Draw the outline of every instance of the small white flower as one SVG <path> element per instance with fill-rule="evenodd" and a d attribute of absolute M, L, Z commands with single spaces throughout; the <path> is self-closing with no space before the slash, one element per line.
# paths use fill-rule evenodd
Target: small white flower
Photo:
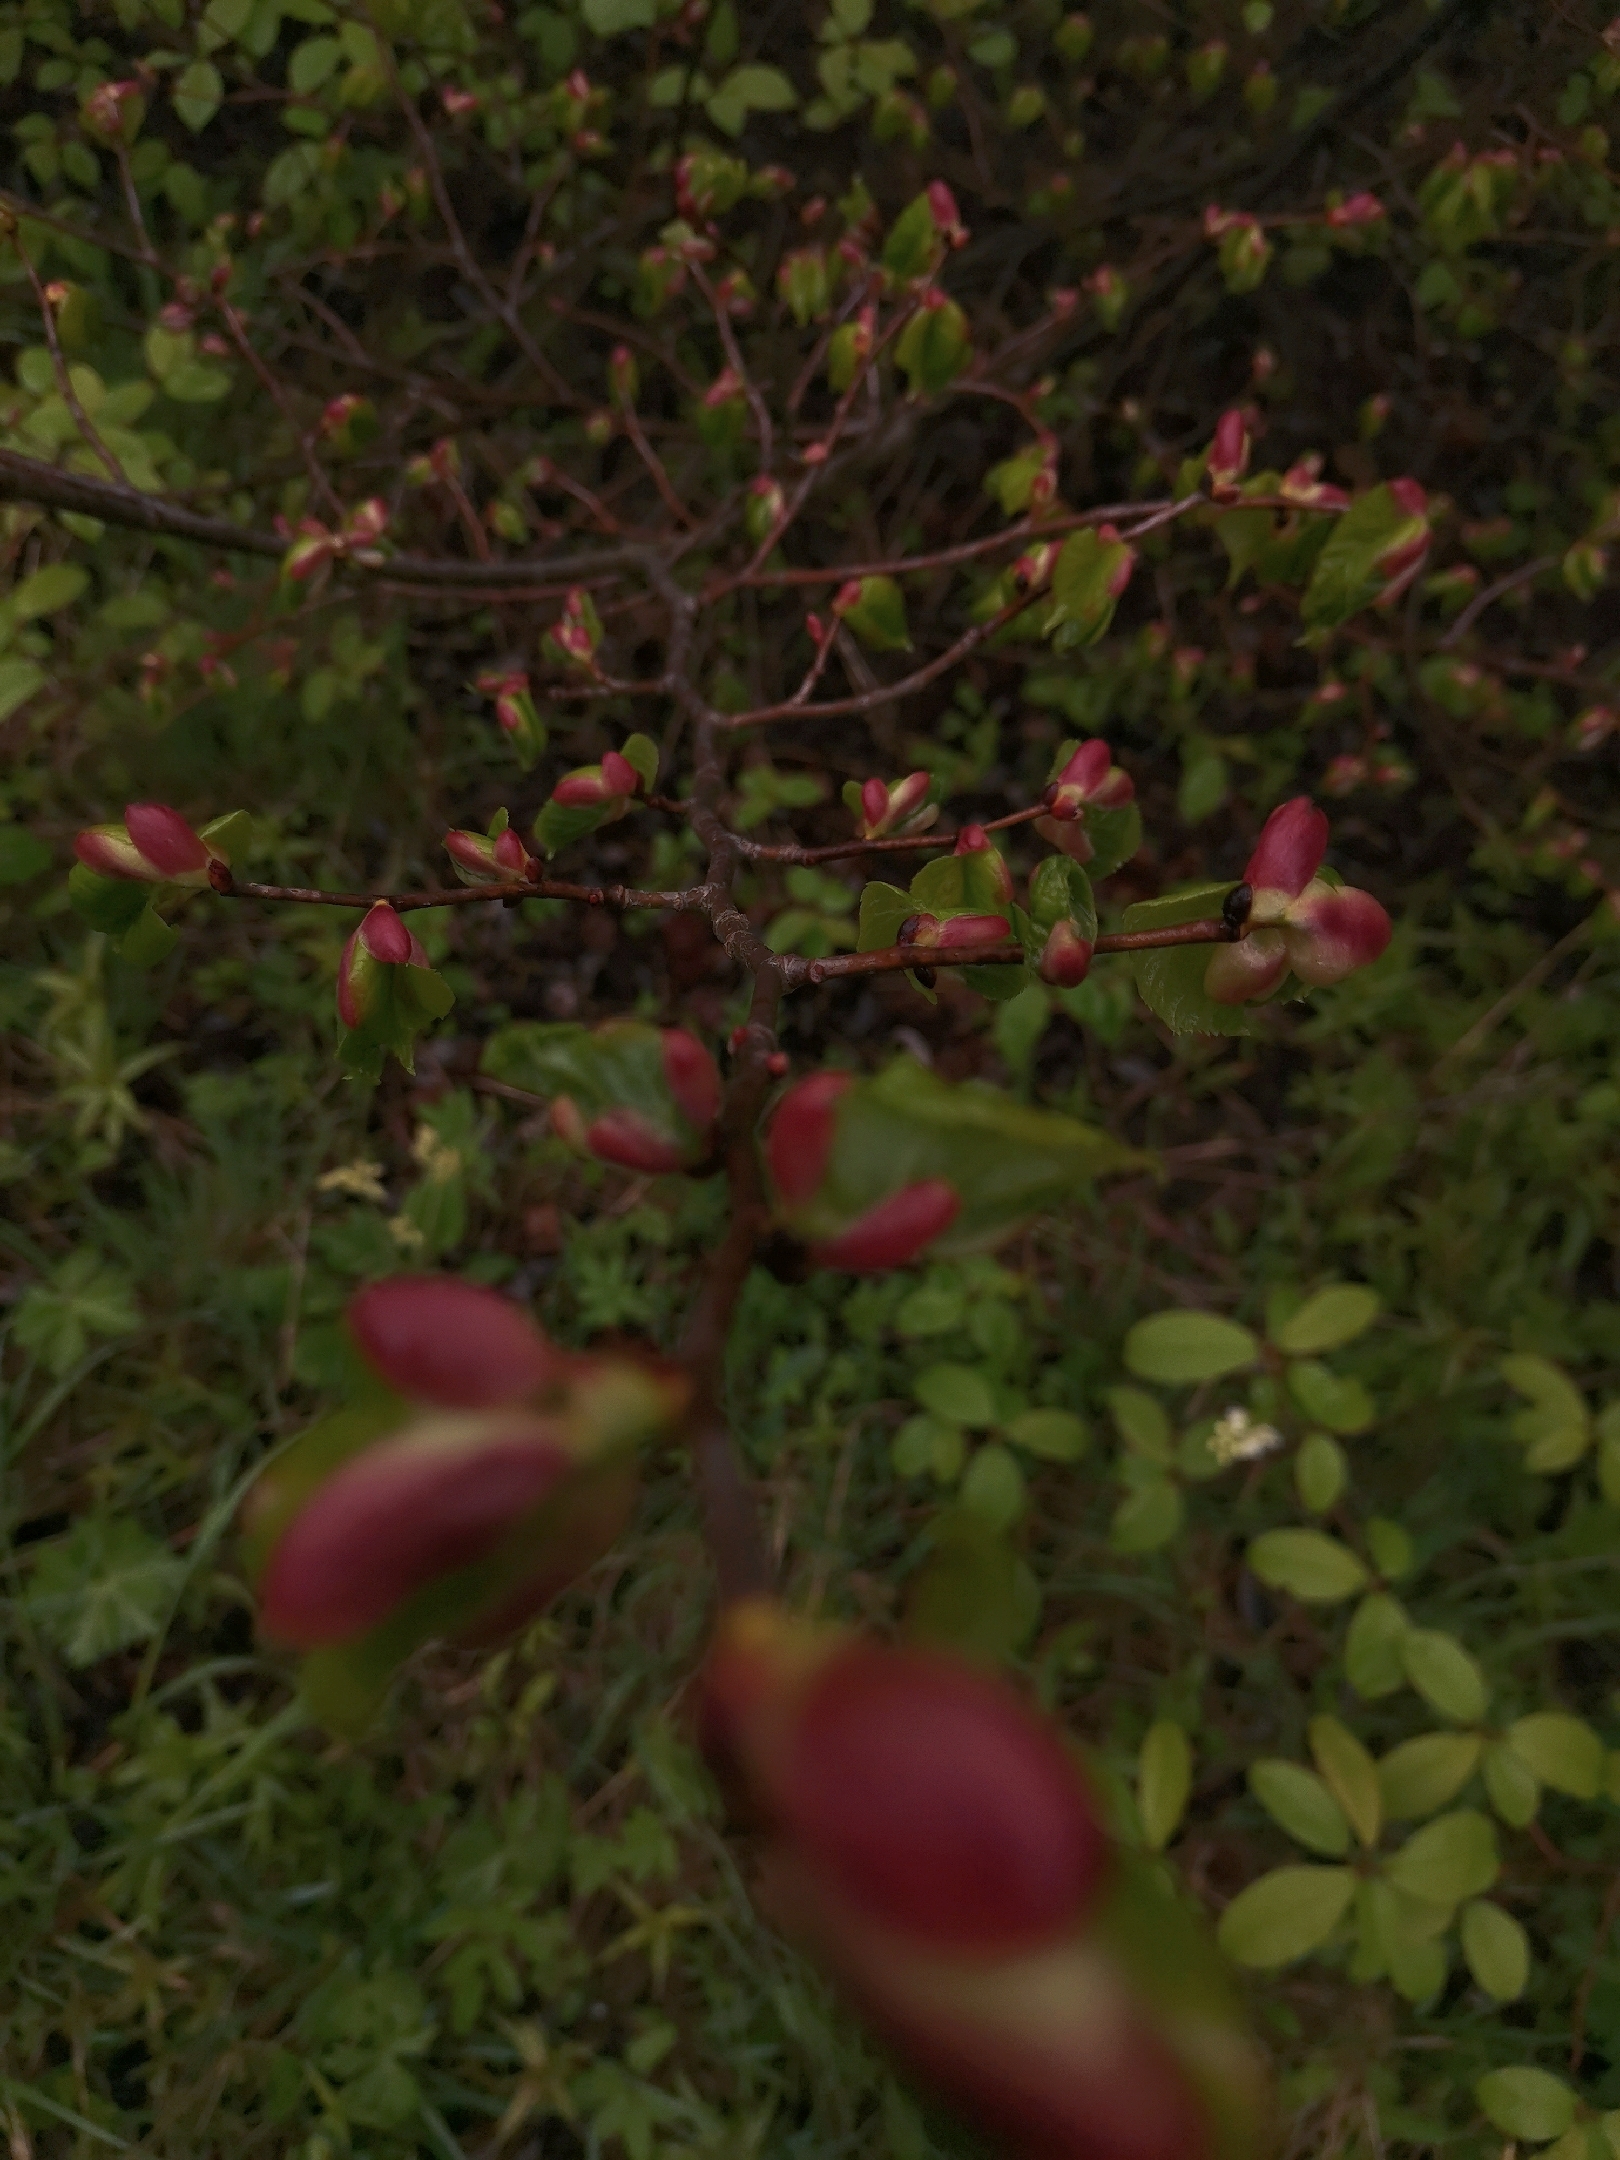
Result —
<path fill-rule="evenodd" d="M 1210 1453 L 1223 1467 L 1260 1458 L 1282 1445 L 1283 1436 L 1274 1425 L 1256 1420 L 1246 1408 L 1232 1405 L 1216 1422 L 1208 1441 Z"/>

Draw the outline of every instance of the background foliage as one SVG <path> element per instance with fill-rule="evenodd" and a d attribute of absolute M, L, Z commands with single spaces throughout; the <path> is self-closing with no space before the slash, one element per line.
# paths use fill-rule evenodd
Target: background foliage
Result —
<path fill-rule="evenodd" d="M 637 324 L 659 448 L 691 466 L 699 356 L 665 341 L 636 262 L 671 214 L 671 164 L 694 139 L 797 179 L 749 228 L 752 283 L 768 299 L 782 258 L 948 177 L 973 235 L 946 279 L 985 348 L 1078 289 L 1038 402 L 1077 504 L 1171 491 L 1225 406 L 1253 402 L 1267 468 L 1316 450 L 1347 487 L 1411 472 L 1438 498 L 1431 574 L 1394 609 L 1301 644 L 1288 539 L 1236 515 L 1149 553 L 1107 636 L 1076 656 L 1005 642 L 878 725 L 895 770 L 926 763 L 961 807 L 1020 803 L 1064 736 L 1104 730 L 1136 779 L 1149 839 L 1122 897 L 1237 871 L 1263 810 L 1297 787 L 1335 798 L 1336 859 L 1398 918 L 1384 962 L 1241 1042 L 1167 1036 L 1116 975 L 992 1007 L 952 985 L 802 991 L 787 1009 L 794 1053 L 913 1051 L 1111 1125 L 1163 1165 L 1006 1253 L 873 1283 L 751 1281 L 732 1357 L 734 1408 L 794 1595 L 832 1611 L 954 1633 L 1014 1662 L 1097 1751 L 1123 1821 L 1219 1911 L 1280 2066 L 1293 2152 L 1496 2154 L 1506 2133 L 1577 2159 L 1620 2093 L 1616 1851 L 1617 1234 L 1615 640 L 1605 552 L 1620 464 L 1611 364 L 1620 204 L 1608 157 L 1620 38 L 1583 4 L 1097 5 L 1090 24 L 1028 0 L 663 11 L 651 0 L 517 7 L 33 0 L 0 8 L 16 249 L 0 259 L 6 443 L 96 473 L 84 417 L 134 484 L 255 522 L 314 514 L 304 440 L 333 396 L 369 398 L 377 433 L 331 443 L 348 500 L 379 492 L 423 553 L 537 548 L 563 519 L 528 461 L 589 455 L 593 411 L 537 382 L 529 344 L 576 385 Z M 680 1719 L 705 1597 L 682 1465 L 666 1464 L 629 1543 L 513 1652 L 413 1667 L 390 1735 L 360 1750 L 315 1741 L 253 1637 L 228 1527 L 245 1479 L 334 1379 L 337 1310 L 357 1281 L 424 1258 L 527 1293 L 558 1336 L 672 1331 L 720 1204 L 711 1187 L 580 1169 L 529 1115 L 478 1086 L 478 1039 L 511 1021 L 638 1010 L 727 1025 L 732 986 L 701 940 L 537 901 L 418 925 L 459 1000 L 449 1023 L 374 1094 L 339 1077 L 329 988 L 347 918 L 192 909 L 169 958 L 136 973 L 66 912 L 68 836 L 133 793 L 252 812 L 268 869 L 341 887 L 418 876 L 445 825 L 541 802 L 473 683 L 531 648 L 526 607 L 357 580 L 288 593 L 269 565 L 13 506 L 0 673 L 5 1365 L 4 2108 L 16 2152 L 929 2154 L 930 2131 L 816 1983 L 754 1920 Z M 982 479 L 1024 442 L 1004 405 L 962 396 L 912 407 L 822 510 L 825 558 L 949 545 L 991 512 Z M 837 811 L 849 745 L 782 741 L 741 776 L 744 819 Z M 746 895 L 766 934 L 809 953 L 853 942 L 854 882 L 800 869 Z M 780 622 L 747 604 L 712 672 L 753 698 Z M 123 157 L 94 118 L 98 84 L 138 78 L 147 117 Z M 448 225 L 396 93 L 425 114 L 460 220 Z M 544 247 L 553 281 L 512 328 L 505 277 Z M 28 264 L 45 283 L 77 414 L 44 337 Z M 1370 188 L 1388 216 L 1334 227 L 1327 207 Z M 242 339 L 204 298 L 227 253 Z M 1337 1281 L 1369 1285 L 1376 1309 L 1306 1301 Z M 608 738 L 550 714 L 570 762 Z M 131 204 L 191 300 L 144 262 Z M 613 833 L 590 843 L 594 875 L 624 874 Z M 454 484 L 411 465 L 454 438 Z M 1150 1324 L 1193 1308 L 1252 1331 Z M 659 875 L 696 875 L 673 836 Z"/>

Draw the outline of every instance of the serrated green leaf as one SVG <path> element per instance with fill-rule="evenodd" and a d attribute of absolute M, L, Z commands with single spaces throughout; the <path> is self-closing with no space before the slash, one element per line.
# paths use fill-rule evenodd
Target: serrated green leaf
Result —
<path fill-rule="evenodd" d="M 1138 993 L 1149 1008 L 1175 1032 L 1235 1036 L 1254 1032 L 1253 1008 L 1219 1004 L 1203 988 L 1212 948 L 1196 944 L 1148 949 L 1135 954 L 1133 964 Z M 1135 903 L 1125 910 L 1124 927 L 1127 932 L 1164 928 L 1202 919 L 1218 919 L 1231 882 L 1198 885 L 1158 899 Z"/>
<path fill-rule="evenodd" d="M 150 1640 L 167 1617 L 185 1568 L 182 1560 L 133 1521 L 93 1516 L 80 1519 L 65 1539 L 48 1547 L 38 1561 L 24 1599 L 31 1618 L 76 1668 Z"/>

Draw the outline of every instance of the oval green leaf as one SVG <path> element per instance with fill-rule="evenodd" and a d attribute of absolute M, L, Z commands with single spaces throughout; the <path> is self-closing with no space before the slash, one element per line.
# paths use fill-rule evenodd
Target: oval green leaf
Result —
<path fill-rule="evenodd" d="M 1561 2136 L 1574 2120 L 1576 2097 L 1570 2088 L 1551 2073 L 1529 2066 L 1490 2071 L 1474 2087 L 1476 2100 L 1493 2127 L 1512 2137 L 1542 2142 Z"/>
<path fill-rule="evenodd" d="M 1125 1365 L 1138 1377 L 1168 1384 L 1191 1384 L 1218 1378 L 1254 1364 L 1260 1350 L 1258 1339 L 1248 1328 L 1214 1315 L 1193 1311 L 1164 1311 L 1135 1324 L 1124 1341 Z"/>
<path fill-rule="evenodd" d="M 1251 1764 L 1247 1778 L 1256 1800 L 1289 1836 L 1310 1850 L 1329 1858 L 1340 1858 L 1350 1849 L 1351 1831 L 1343 1809 L 1320 1775 L 1302 1765 L 1281 1759 L 1263 1759 Z"/>
<path fill-rule="evenodd" d="M 1264 1533 L 1249 1545 L 1247 1557 L 1249 1566 L 1260 1579 L 1307 1602 L 1332 1603 L 1347 1598 L 1365 1586 L 1369 1578 L 1365 1564 L 1345 1545 L 1321 1532 L 1308 1529 L 1281 1529 Z"/>
<path fill-rule="evenodd" d="M 1260 1970 L 1282 1966 L 1316 1949 L 1331 1936 L 1349 1906 L 1355 1890 L 1355 1876 L 1346 1868 L 1291 1866 L 1273 1871 L 1241 1891 L 1222 1916 L 1217 1935 L 1222 1949 L 1235 1963 Z"/>
<path fill-rule="evenodd" d="M 1378 1293 L 1362 1285 L 1337 1284 L 1326 1287 L 1312 1295 L 1273 1335 L 1275 1346 L 1290 1355 L 1314 1356 L 1341 1347 L 1358 1337 L 1370 1326 L 1381 1308 Z"/>

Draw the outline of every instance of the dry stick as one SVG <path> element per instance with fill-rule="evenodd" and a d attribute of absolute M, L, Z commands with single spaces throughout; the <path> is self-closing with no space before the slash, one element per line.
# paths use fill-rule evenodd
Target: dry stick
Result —
<path fill-rule="evenodd" d="M 0 446 L 0 500 L 17 500 L 92 516 L 106 523 L 188 540 L 225 550 L 281 559 L 290 544 L 285 537 L 223 518 L 204 515 L 160 496 L 145 493 L 126 482 L 115 483 L 72 472 Z M 645 550 L 628 545 L 587 554 L 483 563 L 460 558 L 431 558 L 402 553 L 363 563 L 345 557 L 343 567 L 399 585 L 470 588 L 476 593 L 491 585 L 527 590 L 539 580 L 585 578 L 615 574 L 643 560 Z"/>
<path fill-rule="evenodd" d="M 866 952 L 812 960 L 790 956 L 781 961 L 785 986 L 817 985 L 830 980 L 910 969 L 1023 963 L 1028 956 L 1022 944 L 999 936 L 979 944 L 939 948 L 909 942 Z M 1237 942 L 1244 933 L 1219 920 L 1205 919 L 1152 930 L 1103 934 L 1094 941 L 1093 953 L 1131 952 L 1194 944 Z"/>
<path fill-rule="evenodd" d="M 619 404 L 619 415 L 626 432 L 653 481 L 665 506 L 682 525 L 691 527 L 695 521 L 691 512 L 683 503 L 674 488 L 667 471 L 647 437 L 631 399 L 625 398 Z"/>
<path fill-rule="evenodd" d="M 345 507 L 316 455 L 313 432 L 303 428 L 287 394 L 274 372 L 253 345 L 242 317 L 221 292 L 216 295 L 216 305 L 232 339 L 293 433 L 309 480 L 333 517 L 342 525 Z"/>
<path fill-rule="evenodd" d="M 747 370 L 729 314 L 700 264 L 691 265 L 693 279 L 711 308 L 726 360 L 740 382 L 754 419 L 759 446 L 759 469 L 762 474 L 769 474 L 773 459 L 773 433 L 768 404 Z"/>
<path fill-rule="evenodd" d="M 861 839 L 810 847 L 792 843 L 776 844 L 756 842 L 739 835 L 736 844 L 748 858 L 804 866 L 859 856 L 867 853 L 909 851 L 931 848 L 953 848 L 960 836 L 958 831 L 941 832 L 931 828 L 915 834 Z M 1049 814 L 1046 804 L 1037 804 L 993 820 L 980 823 L 978 829 L 987 834 L 1004 830 Z M 682 811 L 686 806 L 661 802 L 653 806 Z"/>
<path fill-rule="evenodd" d="M 642 891 L 618 884 L 591 886 L 543 878 L 497 885 L 455 887 L 400 894 L 378 893 L 335 893 L 317 889 L 237 881 L 224 864 L 216 864 L 210 878 L 215 891 L 225 897 L 365 909 L 384 901 L 399 913 L 427 908 L 539 898 L 572 900 L 594 907 L 656 910 L 702 910 L 711 896 L 703 885 L 671 891 Z"/>

